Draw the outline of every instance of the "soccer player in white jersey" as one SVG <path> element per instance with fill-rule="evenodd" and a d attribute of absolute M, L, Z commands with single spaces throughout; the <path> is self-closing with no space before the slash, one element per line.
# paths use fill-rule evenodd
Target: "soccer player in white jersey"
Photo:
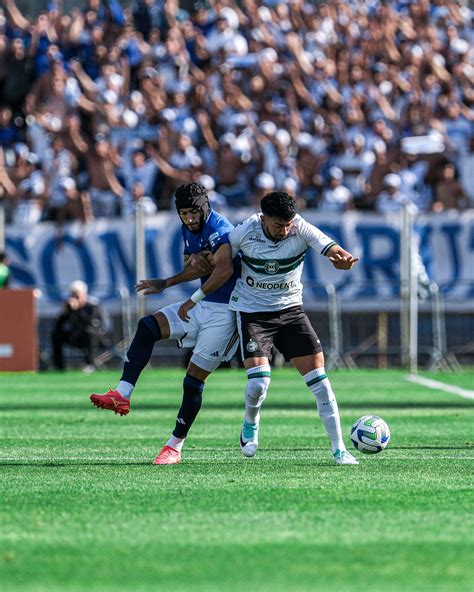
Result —
<path fill-rule="evenodd" d="M 237 312 L 237 323 L 240 334 L 242 354 L 248 378 L 245 396 L 245 413 L 240 440 L 241 452 L 247 457 L 255 456 L 258 446 L 260 410 L 270 385 L 271 371 L 270 365 L 273 344 L 300 373 L 316 399 L 317 408 L 330 441 L 335 463 L 339 465 L 358 464 L 354 456 L 346 450 L 342 435 L 337 401 L 324 368 L 324 357 L 319 339 L 303 309 L 301 276 L 305 253 L 308 246 L 327 257 L 336 269 L 349 270 L 358 260 L 318 229 L 298 215 L 294 199 L 284 192 L 270 192 L 261 201 L 262 214 L 254 215 L 228 233 L 233 255 L 240 253 L 242 270 L 230 299 L 229 307 Z M 178 313 L 184 321 L 194 304 L 188 300 L 181 307 Z"/>

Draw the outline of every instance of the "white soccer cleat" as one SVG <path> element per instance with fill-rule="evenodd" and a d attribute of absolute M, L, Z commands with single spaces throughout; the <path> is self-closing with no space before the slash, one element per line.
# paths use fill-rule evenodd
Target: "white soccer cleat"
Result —
<path fill-rule="evenodd" d="M 243 455 L 249 458 L 255 456 L 258 446 L 258 437 L 259 425 L 256 423 L 249 423 L 244 420 L 240 436 L 240 447 Z"/>
<path fill-rule="evenodd" d="M 340 465 L 358 465 L 359 463 L 357 459 L 349 452 L 346 450 L 342 450 L 338 449 L 334 454 L 334 458 L 335 464 Z"/>

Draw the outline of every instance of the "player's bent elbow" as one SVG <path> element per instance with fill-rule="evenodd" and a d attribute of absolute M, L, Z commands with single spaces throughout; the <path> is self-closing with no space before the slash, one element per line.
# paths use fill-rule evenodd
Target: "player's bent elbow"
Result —
<path fill-rule="evenodd" d="M 232 275 L 234 271 L 234 269 L 233 264 L 231 265 L 226 266 L 223 272 L 223 275 L 225 275 L 225 281 L 227 281 Z"/>
<path fill-rule="evenodd" d="M 216 267 L 214 269 L 213 273 L 220 278 L 225 279 L 226 282 L 234 272 L 233 262 L 222 261 L 217 263 Z"/>

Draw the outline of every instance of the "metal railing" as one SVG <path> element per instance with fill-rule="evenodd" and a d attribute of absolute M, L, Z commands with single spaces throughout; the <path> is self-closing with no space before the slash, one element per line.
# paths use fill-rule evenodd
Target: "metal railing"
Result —
<path fill-rule="evenodd" d="M 339 298 L 334 285 L 328 283 L 326 290 L 328 301 L 329 327 L 329 349 L 327 353 L 325 365 L 328 369 L 341 368 L 347 368 L 354 369 L 357 367 L 350 353 L 344 352 L 343 341 L 342 321 Z"/>
<path fill-rule="evenodd" d="M 446 326 L 444 299 L 443 295 L 438 286 L 435 282 L 431 282 L 429 286 L 431 301 L 432 329 L 433 337 L 433 346 L 429 362 L 427 368 L 429 370 L 462 371 L 462 367 L 454 354 L 447 349 Z"/>

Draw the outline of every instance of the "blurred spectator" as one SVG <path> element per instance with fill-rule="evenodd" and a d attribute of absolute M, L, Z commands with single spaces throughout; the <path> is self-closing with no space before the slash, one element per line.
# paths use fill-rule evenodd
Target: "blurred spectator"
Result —
<path fill-rule="evenodd" d="M 88 193 L 78 189 L 75 180 L 71 177 L 63 177 L 59 182 L 58 187 L 48 202 L 44 218 L 46 220 L 57 222 L 59 225 L 65 222 L 73 221 L 88 222 L 93 220 L 93 214 Z"/>
<path fill-rule="evenodd" d="M 116 174 L 114 165 L 117 161 L 117 155 L 111 146 L 109 141 L 104 134 L 99 134 L 95 136 L 93 149 L 87 152 L 86 156 L 88 164 L 91 204 L 94 217 L 113 217 L 118 215 L 121 210 L 121 202 L 125 195 L 125 190 L 118 180 Z"/>
<path fill-rule="evenodd" d="M 341 169 L 337 167 L 331 167 L 329 171 L 329 186 L 324 189 L 321 200 L 318 206 L 320 210 L 328 212 L 343 212 L 354 207 L 352 195 L 349 189 L 343 185 L 342 185 L 343 173 Z"/>
<path fill-rule="evenodd" d="M 244 164 L 239 154 L 233 151 L 232 145 L 235 139 L 235 135 L 229 132 L 220 137 L 219 141 L 220 147 L 218 151 L 216 171 L 217 191 L 225 196 L 228 204 L 232 207 L 236 207 L 248 205 L 248 195 L 250 184 L 249 180 L 245 174 Z"/>
<path fill-rule="evenodd" d="M 219 193 L 215 189 L 215 181 L 211 176 L 207 175 L 203 175 L 198 178 L 198 182 L 205 187 L 212 208 L 217 211 L 222 211 L 227 206 L 227 202 L 225 196 Z"/>
<path fill-rule="evenodd" d="M 10 108 L 6 107 L 1 109 L 0 110 L 0 145 L 5 146 L 9 146 L 16 142 L 20 140 L 18 127 L 14 125 L 12 112 Z"/>
<path fill-rule="evenodd" d="M 447 209 L 465 209 L 467 202 L 466 196 L 458 178 L 457 172 L 455 166 L 451 163 L 447 163 L 442 170 L 441 178 L 435 188 L 435 196 L 432 208 L 436 213 Z"/>
<path fill-rule="evenodd" d="M 7 288 L 9 284 L 10 276 L 10 271 L 8 258 L 5 252 L 0 252 L 0 289 Z"/>
<path fill-rule="evenodd" d="M 185 133 L 179 133 L 175 148 L 171 153 L 169 160 L 170 165 L 176 169 L 183 171 L 187 171 L 194 167 L 199 167 L 202 163 L 202 161 L 195 146 L 193 146 L 190 136 Z"/>
<path fill-rule="evenodd" d="M 73 176 L 77 167 L 77 160 L 71 152 L 65 148 L 64 140 L 62 136 L 55 136 L 51 143 L 51 147 L 43 155 L 43 159 L 42 168 L 48 180 L 48 184 L 50 197 L 47 204 L 51 204 L 62 200 L 62 196 L 58 195 L 62 193 L 61 181 L 65 178 Z"/>
<path fill-rule="evenodd" d="M 0 146 L 0 195 L 4 200 L 5 213 L 7 222 L 11 222 L 12 213 L 15 205 L 14 200 L 16 193 L 16 187 L 9 174 L 6 164 L 5 152 L 2 146 Z"/>
<path fill-rule="evenodd" d="M 378 212 L 385 214 L 395 213 L 400 211 L 404 205 L 410 204 L 414 212 L 416 208 L 409 198 L 400 191 L 401 181 L 400 177 L 395 174 L 389 174 L 384 177 L 383 182 L 384 189 L 377 197 L 376 204 L 376 208 Z"/>
<path fill-rule="evenodd" d="M 15 200 L 16 206 L 13 212 L 12 223 L 20 225 L 31 225 L 41 220 L 45 203 L 47 198 L 46 191 L 46 183 L 41 171 L 34 171 L 18 185 Z"/>
<path fill-rule="evenodd" d="M 135 182 L 131 188 L 131 201 L 126 206 L 124 214 L 127 217 L 135 214 L 138 205 L 141 207 L 143 212 L 146 216 L 153 215 L 157 212 L 157 206 L 153 199 L 146 194 L 144 184 L 140 182 Z"/>
<path fill-rule="evenodd" d="M 365 169 L 365 195 L 361 205 L 367 208 L 372 208 L 377 197 L 384 187 L 384 182 L 386 177 L 392 170 L 394 162 L 393 157 L 387 153 L 387 145 L 381 140 L 377 140 L 373 146 L 375 158 L 372 164 Z"/>
<path fill-rule="evenodd" d="M 275 180 L 273 176 L 268 173 L 262 172 L 255 179 L 254 186 L 255 184 L 255 190 L 252 199 L 252 205 L 257 206 L 259 205 L 264 195 L 274 190 L 275 188 Z"/>
<path fill-rule="evenodd" d="M 69 298 L 64 302 L 62 311 L 55 323 L 51 335 L 53 351 L 53 364 L 58 371 L 66 368 L 63 349 L 65 345 L 81 349 L 84 354 L 85 365 L 82 371 L 89 373 L 95 370 L 94 361 L 99 346 L 107 346 L 107 333 L 103 311 L 97 301 L 89 297 L 87 285 L 78 279 L 71 284 Z"/>
<path fill-rule="evenodd" d="M 364 190 L 363 177 L 366 172 L 374 162 L 375 158 L 374 152 L 365 148 L 365 136 L 361 133 L 355 134 L 350 144 L 342 153 L 337 155 L 333 160 L 333 164 L 342 170 L 345 184 L 356 200 L 363 197 Z"/>
<path fill-rule="evenodd" d="M 300 195 L 305 201 L 308 207 L 316 207 L 317 199 L 320 194 L 321 184 L 321 177 L 319 173 L 325 157 L 310 134 L 306 132 L 300 132 L 296 139 L 297 146 L 296 159 L 296 164 L 297 180 L 300 187 Z"/>
<path fill-rule="evenodd" d="M 8 106 L 14 115 L 21 114 L 24 100 L 30 90 L 33 79 L 33 63 L 26 51 L 25 44 L 26 40 L 20 37 L 14 37 L 5 51 L 4 58 L 5 77 L 1 86 L 0 104 Z M 5 37 L 2 39 L 6 40 L 9 38 Z"/>
<path fill-rule="evenodd" d="M 143 146 L 138 145 L 129 150 L 127 150 L 123 156 L 120 171 L 124 184 L 131 197 L 133 188 L 138 183 L 142 183 L 144 194 L 150 195 L 152 190 L 155 178 L 158 171 L 158 166 L 154 159 L 148 159 Z"/>

